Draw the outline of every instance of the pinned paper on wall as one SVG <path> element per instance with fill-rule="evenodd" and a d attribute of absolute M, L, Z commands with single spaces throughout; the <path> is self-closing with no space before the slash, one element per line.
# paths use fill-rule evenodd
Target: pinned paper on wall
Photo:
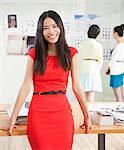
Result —
<path fill-rule="evenodd" d="M 6 25 L 5 26 L 6 31 L 11 34 L 15 33 L 16 34 L 20 32 L 20 22 L 19 13 L 15 12 L 9 12 L 11 11 L 5 13 L 5 21 Z"/>
<path fill-rule="evenodd" d="M 103 59 L 104 61 L 108 61 L 110 58 L 111 44 L 110 46 L 111 32 L 111 28 L 106 26 L 101 26 L 101 17 L 97 15 L 93 14 L 83 14 L 79 15 L 78 14 L 74 15 L 74 23 L 68 32 L 71 33 L 70 36 L 67 36 L 71 39 L 69 40 L 72 45 L 73 46 L 77 48 L 78 50 L 80 47 L 80 46 L 85 39 L 87 39 L 87 32 L 89 28 L 92 24 L 95 24 L 99 26 L 101 30 L 100 32 L 100 36 L 98 37 L 98 41 L 102 44 L 103 48 Z"/>
<path fill-rule="evenodd" d="M 85 32 L 87 32 L 87 21 L 86 23 L 87 17 L 86 16 L 88 15 L 76 15 L 74 16 L 75 24 L 75 34 L 81 35 L 85 35 Z"/>
<path fill-rule="evenodd" d="M 17 15 L 15 14 L 9 14 L 7 15 L 8 23 L 8 28 L 17 28 L 18 24 L 17 26 L 17 20 L 18 22 L 17 17 Z"/>
<path fill-rule="evenodd" d="M 100 16 L 98 16 L 94 14 L 75 14 L 73 20 L 74 18 L 73 23 L 72 25 L 71 23 L 71 28 L 68 29 L 70 29 L 69 34 L 70 32 L 70 36 L 67 37 L 71 38 L 69 40 L 72 45 L 73 46 L 77 48 L 78 50 L 80 46 L 84 39 L 85 40 L 87 37 L 87 33 L 89 26 L 93 24 L 97 24 L 100 25 Z"/>
<path fill-rule="evenodd" d="M 101 26 L 101 21 L 100 16 L 93 14 L 87 14 L 87 21 L 86 19 L 87 23 L 87 27 L 89 28 L 92 24 L 98 24 L 96 25 Z"/>
<path fill-rule="evenodd" d="M 72 45 L 78 49 L 79 49 L 80 46 L 83 41 L 83 36 L 71 36 L 71 45 Z"/>
<path fill-rule="evenodd" d="M 109 27 L 102 27 L 101 30 L 101 39 L 104 40 L 110 40 L 111 38 L 111 28 Z"/>
<path fill-rule="evenodd" d="M 34 20 L 30 19 L 26 19 L 24 22 L 24 34 L 28 36 L 35 36 L 36 32 L 36 23 L 38 23 Z"/>
<path fill-rule="evenodd" d="M 106 26 L 107 27 L 103 26 L 101 28 L 100 38 L 103 48 L 103 60 L 105 61 L 109 61 L 111 56 L 111 51 L 113 48 L 110 41 L 112 38 L 112 33 L 111 28 Z"/>
<path fill-rule="evenodd" d="M 70 34 L 70 22 L 69 21 L 65 21 L 64 24 L 65 33 L 66 35 Z"/>
<path fill-rule="evenodd" d="M 8 44 L 6 45 L 8 45 L 7 49 L 7 53 L 9 54 L 16 55 L 23 54 L 23 52 L 25 48 L 25 43 L 24 42 L 26 41 L 23 40 L 23 36 L 19 35 L 9 35 L 8 38 Z"/>

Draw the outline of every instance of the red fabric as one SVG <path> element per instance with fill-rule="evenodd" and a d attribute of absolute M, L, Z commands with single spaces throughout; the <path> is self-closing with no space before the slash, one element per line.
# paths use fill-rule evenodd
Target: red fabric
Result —
<path fill-rule="evenodd" d="M 72 115 L 69 103 L 65 94 L 57 94 L 55 95 L 33 95 L 29 110 L 27 132 L 29 141 L 33 150 L 71 150 L 72 147 L 73 137 L 74 128 Z M 48 56 L 46 65 L 46 69 L 44 75 L 36 74 L 33 77 L 34 90 L 35 92 L 42 91 L 51 91 L 66 90 L 67 86 L 68 80 L 69 71 L 63 71 L 65 70 L 59 66 L 57 56 Z M 34 48 L 29 51 L 29 55 L 31 56 L 34 61 L 35 59 L 35 50 Z M 74 48 L 70 48 L 70 53 L 72 58 L 77 52 L 78 51 Z"/>
<path fill-rule="evenodd" d="M 35 59 L 35 48 L 31 48 L 28 53 L 28 55 L 30 55 L 34 61 Z M 71 58 L 77 53 L 79 52 L 73 47 L 69 47 L 70 51 Z"/>
<path fill-rule="evenodd" d="M 57 56 L 48 56 L 47 58 L 46 69 L 44 75 L 42 76 L 39 74 L 33 76 L 34 91 L 36 92 L 41 91 L 51 91 L 51 88 L 53 91 L 62 90 L 66 90 L 68 81 L 68 77 L 69 71 L 65 72 L 63 68 L 62 69 L 58 63 L 58 61 Z M 33 48 L 29 51 L 29 55 L 35 60 L 35 49 Z M 71 59 L 77 52 L 77 50 L 76 49 L 71 47 L 70 50 Z"/>
<path fill-rule="evenodd" d="M 33 48 L 31 48 L 28 53 L 29 57 L 30 55 L 32 59 L 35 60 L 35 49 Z"/>

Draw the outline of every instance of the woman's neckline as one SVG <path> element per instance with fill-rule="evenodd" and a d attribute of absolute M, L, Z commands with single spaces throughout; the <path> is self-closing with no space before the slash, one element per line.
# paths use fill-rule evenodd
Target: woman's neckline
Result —
<path fill-rule="evenodd" d="M 57 55 L 48 55 L 48 57 L 57 57 Z"/>

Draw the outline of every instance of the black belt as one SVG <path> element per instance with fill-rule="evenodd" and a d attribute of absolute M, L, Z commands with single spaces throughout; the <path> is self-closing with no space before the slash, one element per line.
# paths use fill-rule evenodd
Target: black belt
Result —
<path fill-rule="evenodd" d="M 63 91 L 59 90 L 61 91 L 55 91 L 43 92 L 33 92 L 33 94 L 43 95 L 47 95 L 58 94 L 65 94 L 66 92 L 67 91 Z"/>

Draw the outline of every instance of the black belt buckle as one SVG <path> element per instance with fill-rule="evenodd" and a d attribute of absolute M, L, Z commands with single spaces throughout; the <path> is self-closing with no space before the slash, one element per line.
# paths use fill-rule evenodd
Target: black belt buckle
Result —
<path fill-rule="evenodd" d="M 42 95 L 42 92 L 38 92 L 39 95 Z"/>

